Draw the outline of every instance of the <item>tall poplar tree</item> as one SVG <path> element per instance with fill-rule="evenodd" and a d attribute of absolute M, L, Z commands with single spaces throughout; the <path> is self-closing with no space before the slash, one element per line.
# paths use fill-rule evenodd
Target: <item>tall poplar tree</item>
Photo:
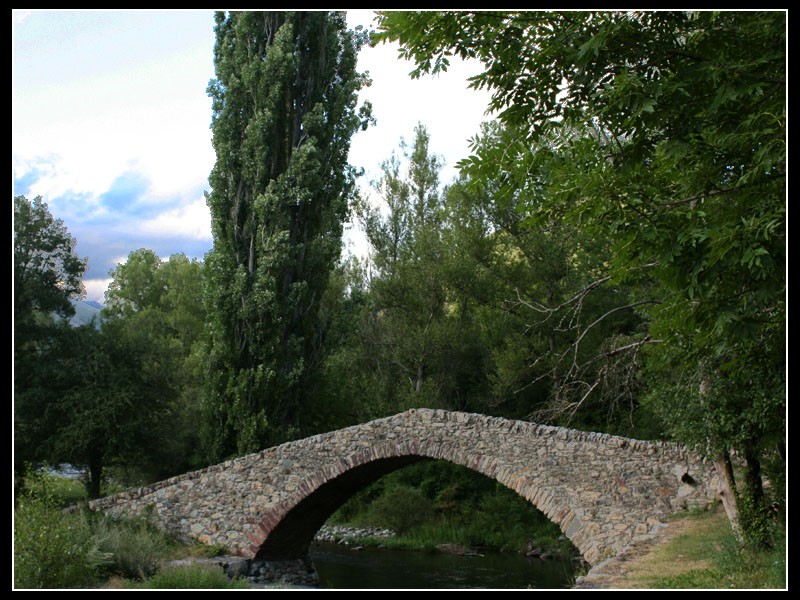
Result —
<path fill-rule="evenodd" d="M 368 80 L 356 71 L 356 55 L 367 35 L 346 29 L 344 12 L 220 12 L 216 14 L 215 77 L 207 89 L 213 101 L 212 131 L 217 160 L 210 176 L 211 193 L 206 196 L 212 218 L 214 246 L 206 258 L 209 340 L 208 391 L 205 404 L 208 448 L 211 459 L 249 452 L 283 441 L 301 432 L 310 401 L 307 392 L 318 368 L 323 333 L 317 311 L 330 273 L 340 255 L 343 223 L 354 188 L 354 170 L 346 163 L 351 136 L 370 121 L 369 105 L 357 109 L 357 92 Z"/>

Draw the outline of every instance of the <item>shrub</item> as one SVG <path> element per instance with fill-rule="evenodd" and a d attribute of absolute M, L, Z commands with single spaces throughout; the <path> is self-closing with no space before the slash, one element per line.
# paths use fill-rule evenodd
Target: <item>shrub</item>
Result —
<path fill-rule="evenodd" d="M 539 546 L 546 546 L 552 551 L 555 545 L 559 545 L 560 529 L 532 504 L 514 492 L 498 485 L 494 494 L 486 495 L 481 499 L 480 508 L 472 519 L 473 530 L 477 538 L 472 544 L 483 545 L 500 549 L 519 552 L 525 548 L 530 538 Z"/>
<path fill-rule="evenodd" d="M 778 522 L 764 502 L 756 503 L 748 493 L 741 493 L 738 500 L 740 522 L 747 543 L 761 549 L 768 549 L 772 547 L 772 542 L 776 535 Z"/>
<path fill-rule="evenodd" d="M 371 505 L 370 512 L 374 521 L 379 525 L 390 529 L 399 534 L 403 534 L 432 518 L 432 502 L 417 489 L 404 486 L 395 486 L 389 489 Z"/>
<path fill-rule="evenodd" d="M 48 496 L 26 493 L 18 499 L 14 515 L 14 586 L 20 588 L 62 588 L 77 587 L 91 584 L 109 557 L 98 548 L 86 518 L 80 514 L 63 514 L 59 509 L 57 502 Z"/>
<path fill-rule="evenodd" d="M 245 589 L 250 587 L 245 579 L 230 579 L 221 568 L 205 565 L 191 565 L 189 566 L 170 567 L 164 569 L 145 581 L 137 587 L 152 589 Z"/>
<path fill-rule="evenodd" d="M 165 533 L 159 530 L 144 517 L 128 519 L 115 519 L 101 515 L 96 515 L 93 524 L 94 537 L 100 550 L 112 557 L 105 571 L 130 578 L 135 577 L 144 578 L 157 572 L 160 562 L 173 556 L 175 543 Z"/>

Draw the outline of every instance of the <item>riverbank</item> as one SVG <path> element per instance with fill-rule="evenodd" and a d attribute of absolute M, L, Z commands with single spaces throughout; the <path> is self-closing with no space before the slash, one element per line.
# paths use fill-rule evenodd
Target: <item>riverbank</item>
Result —
<path fill-rule="evenodd" d="M 266 589 L 473 589 L 481 588 L 514 589 L 532 588 L 567 589 L 574 578 L 575 564 L 571 559 L 554 557 L 546 560 L 518 553 L 481 552 L 450 544 L 440 544 L 432 551 L 420 551 L 387 547 L 385 543 L 394 536 L 394 532 L 382 528 L 331 526 L 326 525 L 320 530 L 311 546 L 308 560 L 252 561 L 233 556 L 193 557 L 169 561 L 162 569 L 174 581 L 186 569 L 204 573 L 208 569 L 215 570 L 251 588 Z M 132 583 L 121 581 L 115 587 L 128 587 Z"/>
<path fill-rule="evenodd" d="M 374 547 L 413 552 L 440 553 L 468 556 L 479 556 L 485 553 L 515 554 L 541 560 L 562 560 L 571 559 L 577 563 L 586 564 L 564 535 L 556 539 L 547 538 L 545 543 L 535 543 L 531 539 L 526 547 L 515 551 L 491 546 L 466 544 L 457 536 L 452 536 L 452 529 L 429 527 L 402 536 L 389 529 L 377 527 L 366 527 L 325 524 L 316 535 L 314 541 L 333 543 L 357 548 L 366 547 Z"/>
<path fill-rule="evenodd" d="M 371 545 L 379 545 L 382 540 L 395 537 L 396 533 L 390 529 L 377 527 L 353 527 L 337 525 L 326 525 L 321 527 L 314 537 L 314 541 L 351 545 L 353 544 L 360 545 L 366 540 Z"/>
<path fill-rule="evenodd" d="M 573 589 L 786 589 L 785 544 L 778 539 L 776 551 L 766 552 L 743 548 L 734 541 L 725 513 L 719 510 L 675 517 L 648 536 L 640 536 L 624 554 L 597 565 L 574 582 Z M 371 539 L 387 541 L 392 532 L 367 528 L 325 527 L 312 548 L 312 559 L 320 574 L 319 586 L 305 581 L 303 587 L 398 589 L 407 587 L 437 589 L 484 587 L 530 587 L 532 581 L 538 588 L 557 589 L 572 579 L 559 579 L 558 560 L 548 567 L 548 561 L 531 560 L 519 555 L 466 553 L 440 547 L 437 552 L 398 551 L 376 545 L 362 545 L 365 533 L 379 534 Z M 491 570 L 501 573 L 500 578 L 475 580 L 475 574 L 480 571 L 482 575 Z M 268 584 L 250 581 L 251 587 L 274 587 L 275 583 Z M 297 582 L 286 580 L 278 583 L 278 587 L 294 586 Z M 517 580 L 511 578 L 511 571 L 519 571 Z"/>
<path fill-rule="evenodd" d="M 172 560 L 196 557 L 201 562 L 228 562 L 224 557 L 212 557 L 217 549 L 195 544 L 180 545 L 143 519 L 115 520 L 100 515 L 66 514 L 59 509 L 63 503 L 31 495 L 20 498 L 15 508 L 14 523 L 15 545 L 15 587 L 33 589 L 96 587 L 133 587 L 158 584 L 137 581 L 145 574 L 155 574 L 159 566 Z M 775 550 L 768 552 L 743 548 L 735 542 L 724 512 L 719 510 L 676 517 L 648 537 L 640 537 L 624 555 L 597 565 L 573 584 L 578 589 L 786 589 L 786 552 L 785 533 L 774 537 Z M 378 590 L 387 584 L 381 579 L 398 575 L 397 563 L 402 560 L 413 564 L 412 574 L 426 569 L 445 573 L 450 559 L 467 559 L 466 563 L 455 568 L 471 574 L 482 559 L 520 562 L 521 581 L 535 581 L 537 587 L 548 587 L 547 575 L 525 573 L 529 566 L 557 565 L 560 560 L 546 561 L 524 556 L 525 551 L 494 553 L 466 540 L 463 529 L 433 529 L 411 539 L 408 546 L 393 546 L 393 532 L 383 528 L 326 526 L 319 532 L 318 543 L 332 545 L 337 550 L 321 549 L 337 565 L 366 560 L 391 564 L 372 583 Z M 358 564 L 348 587 L 363 585 L 366 565 Z M 464 581 L 449 581 L 440 579 L 419 583 L 433 587 L 463 586 Z M 575 576 L 570 575 L 561 583 L 550 583 L 552 587 L 568 587 Z M 408 583 L 409 575 L 401 574 L 395 588 Z M 234 575 L 246 575 L 242 569 L 231 569 L 232 563 L 225 570 Z M 507 562 L 498 567 L 504 574 L 510 569 Z M 218 585 L 228 587 L 233 582 L 220 580 Z M 94 549 L 85 555 L 75 549 Z M 170 583 L 174 588 L 179 581 L 173 578 Z M 263 587 L 261 583 L 250 581 L 251 585 Z"/>
<path fill-rule="evenodd" d="M 786 585 L 785 560 L 785 543 L 777 543 L 775 551 L 767 552 L 743 548 L 736 543 L 723 509 L 675 517 L 651 535 L 641 537 L 623 554 L 596 565 L 584 576 L 577 579 L 573 589 L 784 589 Z"/>

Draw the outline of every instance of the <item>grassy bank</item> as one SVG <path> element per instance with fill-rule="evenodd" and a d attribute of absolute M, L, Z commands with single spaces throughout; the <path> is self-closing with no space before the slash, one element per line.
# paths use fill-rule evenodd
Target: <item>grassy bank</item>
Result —
<path fill-rule="evenodd" d="M 723 510 L 714 510 L 675 518 L 671 521 L 662 541 L 642 554 L 607 568 L 602 578 L 602 587 L 622 589 L 784 589 L 786 585 L 786 557 L 785 528 L 776 527 L 772 550 L 764 550 L 741 544 L 736 541 Z"/>
<path fill-rule="evenodd" d="M 243 582 L 233 582 L 219 570 L 190 567 L 162 570 L 162 566 L 168 561 L 191 556 L 207 556 L 220 549 L 196 544 L 184 544 L 167 535 L 152 524 L 147 518 L 115 519 L 104 515 L 84 512 L 66 514 L 62 510 L 66 500 L 81 496 L 73 482 L 49 475 L 40 475 L 29 482 L 26 492 L 16 498 L 14 510 L 14 587 L 18 589 L 106 588 L 111 580 L 115 587 L 241 587 Z"/>

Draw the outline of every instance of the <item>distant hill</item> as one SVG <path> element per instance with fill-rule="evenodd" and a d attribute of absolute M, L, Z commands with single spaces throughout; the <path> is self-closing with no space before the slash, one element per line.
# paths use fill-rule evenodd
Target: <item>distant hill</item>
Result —
<path fill-rule="evenodd" d="M 85 301 L 85 304 L 98 309 L 103 309 L 104 307 L 103 305 L 96 301 L 91 300 L 93 301 Z"/>
<path fill-rule="evenodd" d="M 70 323 L 73 327 L 77 327 L 91 323 L 94 320 L 97 327 L 99 327 L 100 321 L 100 316 L 102 305 L 94 301 L 85 301 L 70 299 L 75 309 L 75 315 L 70 319 Z"/>

